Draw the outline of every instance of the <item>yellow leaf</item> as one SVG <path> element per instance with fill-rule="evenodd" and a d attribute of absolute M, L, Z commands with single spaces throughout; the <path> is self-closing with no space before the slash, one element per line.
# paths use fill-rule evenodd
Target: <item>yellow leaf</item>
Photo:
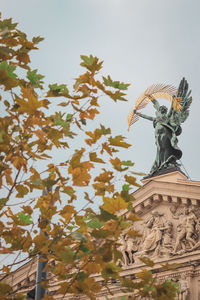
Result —
<path fill-rule="evenodd" d="M 72 174 L 72 177 L 74 186 L 87 186 L 89 184 L 91 177 L 91 176 L 88 171 L 95 166 L 89 162 L 87 160 L 86 162 L 82 162 L 80 167 L 77 167 L 73 169 L 70 165 L 68 169 L 69 174 Z"/>
<path fill-rule="evenodd" d="M 145 283 L 147 283 L 152 280 L 152 275 L 151 271 L 147 270 L 148 269 L 143 269 L 142 272 L 137 273 L 136 276 L 136 277 L 141 279 L 145 281 Z"/>
<path fill-rule="evenodd" d="M 27 193 L 28 195 L 29 190 L 26 186 L 22 185 L 18 185 L 15 187 L 18 193 L 17 193 L 16 197 L 19 198 L 23 198 Z"/>
<path fill-rule="evenodd" d="M 142 220 L 142 219 L 135 214 L 134 213 L 130 213 L 128 217 L 127 216 L 127 220 L 133 221 L 134 222 Z"/>
<path fill-rule="evenodd" d="M 10 169 L 6 169 L 4 172 L 6 180 L 6 183 L 9 185 L 13 185 L 13 181 L 11 176 L 12 172 L 12 170 Z"/>
<path fill-rule="evenodd" d="M 104 229 L 107 230 L 108 230 L 114 233 L 115 232 L 116 232 L 119 226 L 119 225 L 118 221 L 114 220 L 111 220 L 107 221 L 104 225 Z"/>
<path fill-rule="evenodd" d="M 130 236 L 131 237 L 142 237 L 142 234 L 140 232 L 133 229 L 130 229 L 126 234 Z"/>
<path fill-rule="evenodd" d="M 123 209 L 127 209 L 128 207 L 128 203 L 124 201 L 122 197 L 119 196 L 115 198 L 104 197 L 103 200 L 104 204 L 100 207 L 103 209 L 108 212 L 112 214 L 118 212 Z"/>
<path fill-rule="evenodd" d="M 132 176 L 125 175 L 124 177 L 126 181 L 127 182 L 132 185 L 139 187 L 141 187 L 141 185 L 140 185 L 136 182 L 136 178 Z"/>
<path fill-rule="evenodd" d="M 90 161 L 96 162 L 99 163 L 106 163 L 100 158 L 98 158 L 96 152 L 91 152 L 90 154 L 89 152 Z"/>
<path fill-rule="evenodd" d="M 124 137 L 120 135 L 113 138 L 111 136 L 109 139 L 110 145 L 116 146 L 119 147 L 128 148 L 132 145 L 130 144 L 129 144 L 123 141 L 124 139 Z"/>
<path fill-rule="evenodd" d="M 74 206 L 69 205 L 65 205 L 63 209 L 60 211 L 60 215 L 64 218 L 66 223 L 67 223 L 69 222 L 71 218 L 73 213 L 76 212 L 74 208 Z"/>
<path fill-rule="evenodd" d="M 140 260 L 146 265 L 150 267 L 153 267 L 154 266 L 154 262 L 150 259 L 147 257 L 139 257 Z"/>
<path fill-rule="evenodd" d="M 106 183 L 110 182 L 110 180 L 114 178 L 113 173 L 114 172 L 108 171 L 107 172 L 104 168 L 103 170 L 104 172 L 99 175 L 100 176 L 95 177 L 94 181 L 102 182 Z"/>
<path fill-rule="evenodd" d="M 101 269 L 100 265 L 94 262 L 89 262 L 84 268 L 84 269 L 87 273 L 88 275 L 93 274 L 100 273 Z"/>
<path fill-rule="evenodd" d="M 2 268 L 2 271 L 8 274 L 10 273 L 10 268 L 4 265 Z"/>

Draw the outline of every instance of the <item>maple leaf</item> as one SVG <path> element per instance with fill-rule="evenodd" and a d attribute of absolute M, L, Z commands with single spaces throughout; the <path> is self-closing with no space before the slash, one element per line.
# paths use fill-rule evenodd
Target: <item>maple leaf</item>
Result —
<path fill-rule="evenodd" d="M 119 196 L 115 198 L 104 197 L 103 200 L 104 204 L 100 207 L 103 209 L 112 214 L 118 212 L 123 209 L 127 209 L 128 205 L 129 204 L 125 202 L 122 197 Z"/>
<path fill-rule="evenodd" d="M 111 145 L 119 147 L 128 148 L 132 145 L 130 144 L 129 144 L 123 141 L 124 139 L 124 137 L 120 135 L 113 138 L 114 137 L 111 137 L 109 139 L 110 145 Z"/>
<path fill-rule="evenodd" d="M 39 36 L 35 37 L 34 38 L 33 36 L 32 41 L 34 44 L 38 44 L 40 42 L 44 40 L 44 38 Z"/>
<path fill-rule="evenodd" d="M 91 55 L 89 56 L 82 55 L 80 56 L 83 62 L 80 63 L 81 66 L 86 67 L 89 71 L 93 72 L 98 71 L 102 68 L 103 61 L 99 62 L 99 59 L 98 58 Z"/>
<path fill-rule="evenodd" d="M 134 186 L 140 187 L 141 185 L 136 182 L 136 177 L 125 175 L 124 177 L 126 181 L 130 184 Z"/>
<path fill-rule="evenodd" d="M 90 153 L 89 154 L 90 160 L 94 162 L 101 163 L 106 163 L 100 158 L 98 158 L 96 152 L 92 152 Z"/>
<path fill-rule="evenodd" d="M 39 70 L 36 69 L 32 71 L 29 70 L 27 73 L 27 77 L 30 81 L 32 85 L 33 86 L 37 88 L 38 87 L 42 88 L 40 87 L 42 87 L 41 84 L 44 83 L 41 79 L 45 78 L 44 77 L 43 75 L 39 74 L 37 74 L 37 71 Z"/>
<path fill-rule="evenodd" d="M 130 84 L 126 84 L 122 82 L 117 81 L 113 81 L 109 75 L 108 76 L 107 78 L 103 76 L 103 80 L 105 85 L 108 86 L 122 90 L 127 90 L 128 86 L 130 86 Z"/>
<path fill-rule="evenodd" d="M 153 267 L 154 265 L 154 263 L 150 258 L 146 257 L 139 257 L 140 260 L 146 265 L 150 267 Z"/>

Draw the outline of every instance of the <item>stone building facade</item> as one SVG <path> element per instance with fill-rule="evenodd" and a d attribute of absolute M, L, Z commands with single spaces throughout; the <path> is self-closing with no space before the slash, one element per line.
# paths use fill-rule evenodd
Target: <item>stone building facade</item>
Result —
<path fill-rule="evenodd" d="M 134 192 L 135 202 L 135 210 L 137 215 L 141 217 L 141 221 L 135 222 L 133 228 L 142 232 L 142 237 L 133 238 L 129 237 L 124 233 L 120 239 L 120 250 L 124 256 L 121 262 L 123 269 L 120 275 L 134 280 L 135 274 L 141 270 L 144 266 L 139 257 L 147 257 L 153 260 L 155 264 L 151 270 L 158 280 L 163 281 L 167 279 L 174 280 L 179 286 L 180 293 L 177 296 L 177 300 L 200 300 L 200 181 L 190 181 L 181 171 L 176 171 L 153 177 L 147 178 L 143 180 L 143 186 Z M 31 261 L 17 270 L 9 277 L 8 282 L 11 282 L 14 289 L 22 288 L 22 291 L 29 291 L 29 300 L 32 297 L 34 290 L 32 290 L 32 296 L 30 290 L 34 289 L 37 266 L 37 261 Z M 123 294 L 117 281 L 112 281 L 110 284 L 110 289 L 115 296 L 108 295 L 107 290 L 103 288 L 100 294 L 97 295 L 97 299 L 104 300 L 106 295 L 109 299 L 115 299 Z M 54 296 L 57 300 L 61 298 L 55 294 L 59 283 L 52 280 L 49 294 Z M 163 270 L 161 264 L 171 263 L 180 264 L 176 270 Z M 65 300 L 88 299 L 83 296 L 74 296 L 66 295 Z M 103 280 L 100 275 L 96 274 L 95 279 L 103 284 Z"/>

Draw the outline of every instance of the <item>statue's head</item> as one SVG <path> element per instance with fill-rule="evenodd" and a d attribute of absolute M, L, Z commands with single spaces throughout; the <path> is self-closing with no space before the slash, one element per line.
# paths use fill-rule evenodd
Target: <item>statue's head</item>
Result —
<path fill-rule="evenodd" d="M 168 110 L 166 106 L 163 105 L 159 107 L 159 112 L 162 114 L 166 114 Z"/>

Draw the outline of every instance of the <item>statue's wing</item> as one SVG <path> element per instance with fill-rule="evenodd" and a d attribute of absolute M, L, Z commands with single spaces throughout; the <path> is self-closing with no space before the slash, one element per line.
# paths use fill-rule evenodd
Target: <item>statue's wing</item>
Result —
<path fill-rule="evenodd" d="M 176 119 L 177 123 L 181 124 L 182 123 L 186 120 L 189 114 L 189 108 L 192 102 L 191 91 L 190 89 L 189 91 L 189 86 L 187 81 L 184 77 L 180 82 L 179 87 L 177 93 L 174 98 L 173 103 L 173 112 L 171 118 L 172 119 Z"/>

